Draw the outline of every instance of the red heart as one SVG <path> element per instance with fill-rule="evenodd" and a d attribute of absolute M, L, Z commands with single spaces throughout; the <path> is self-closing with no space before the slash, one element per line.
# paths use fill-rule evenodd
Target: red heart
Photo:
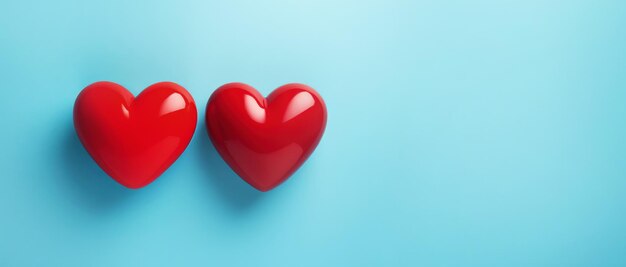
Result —
<path fill-rule="evenodd" d="M 197 124 L 197 112 L 193 97 L 182 87 L 172 82 L 162 82 L 151 85 L 135 98 L 130 92 L 118 84 L 110 82 L 97 82 L 88 86 L 78 95 L 74 107 L 74 126 L 80 140 L 88 152 L 101 168 L 119 183 L 129 188 L 140 188 L 150 183 L 160 175 L 176 160 L 189 144 Z"/>
<path fill-rule="evenodd" d="M 235 172 L 247 182 L 258 190 L 267 191 L 272 189 L 284 181 L 298 169 L 310 155 L 318 144 L 323 134 L 326 123 L 326 107 L 320 95 L 314 89 L 302 84 L 288 84 L 280 87 L 270 94 L 266 99 L 251 86 L 240 83 L 231 83 L 222 86 L 214 92 L 208 102 L 206 112 L 206 122 L 209 135 L 215 147 L 222 157 Z"/>

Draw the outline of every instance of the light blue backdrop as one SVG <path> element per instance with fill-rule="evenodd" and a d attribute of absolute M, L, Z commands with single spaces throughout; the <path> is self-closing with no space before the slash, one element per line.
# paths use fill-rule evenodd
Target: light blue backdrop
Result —
<path fill-rule="evenodd" d="M 397 266 L 626 266 L 626 1 L 494 1 L 194 1 L 1 1 L 0 6 L 0 115 L 0 266 Z M 184 85 L 195 97 L 200 111 L 198 130 L 186 152 L 161 178 L 142 190 L 130 191 L 113 182 L 98 168 L 78 142 L 72 126 L 72 103 L 82 87 L 99 80 L 117 81 L 136 94 L 152 83 L 168 80 Z M 203 112 L 207 99 L 217 86 L 232 81 L 247 82 L 265 94 L 287 82 L 303 82 L 316 88 L 327 101 L 329 116 L 327 131 L 315 153 L 297 174 L 273 192 L 259 193 L 236 177 L 216 154 L 205 133 Z"/>

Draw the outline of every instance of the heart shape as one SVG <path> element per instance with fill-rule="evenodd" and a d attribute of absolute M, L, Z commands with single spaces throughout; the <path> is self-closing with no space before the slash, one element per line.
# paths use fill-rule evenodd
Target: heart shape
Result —
<path fill-rule="evenodd" d="M 327 119 L 325 103 L 321 97 L 314 89 L 302 84 L 289 84 L 279 87 L 265 99 L 260 93 L 251 86 L 241 83 L 231 83 L 222 86 L 212 94 L 208 102 L 206 110 L 206 125 L 211 140 L 220 155 L 235 172 L 248 183 L 260 191 L 268 191 L 279 185 L 295 172 L 306 160 L 317 146 L 323 134 Z"/>
<path fill-rule="evenodd" d="M 130 92 L 120 85 L 110 82 L 96 82 L 84 88 L 77 98 L 74 107 L 74 126 L 81 142 L 91 156 L 104 171 L 119 183 L 129 188 L 136 189 L 145 186 L 153 181 L 167 169 L 181 154 L 190 142 L 197 123 L 197 110 L 192 96 L 181 86 L 170 82 L 162 82 L 151 85 L 135 98 Z"/>

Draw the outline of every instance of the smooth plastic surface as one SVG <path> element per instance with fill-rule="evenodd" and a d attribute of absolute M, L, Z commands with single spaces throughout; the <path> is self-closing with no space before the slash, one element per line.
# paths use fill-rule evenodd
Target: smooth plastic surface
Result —
<path fill-rule="evenodd" d="M 135 98 L 130 92 L 120 85 L 110 82 L 96 82 L 86 87 L 77 97 L 74 108 L 74 125 L 81 142 L 92 157 L 102 169 L 119 183 L 129 188 L 140 188 L 152 182 L 168 168 L 180 155 L 188 145 L 195 130 L 197 118 L 197 110 L 192 96 L 181 86 L 170 82 L 162 82 L 151 85 Z"/>
<path fill-rule="evenodd" d="M 248 85 L 240 83 L 231 83 L 222 86 L 215 91 L 209 100 L 206 111 L 206 120 L 209 135 L 215 147 L 222 157 L 237 174 L 256 189 L 263 191 L 268 191 L 282 183 L 300 167 L 312 153 L 318 144 L 324 132 L 327 118 L 325 105 L 321 97 L 314 89 L 302 84 L 288 84 L 280 87 L 270 94 L 266 99 L 256 90 Z"/>

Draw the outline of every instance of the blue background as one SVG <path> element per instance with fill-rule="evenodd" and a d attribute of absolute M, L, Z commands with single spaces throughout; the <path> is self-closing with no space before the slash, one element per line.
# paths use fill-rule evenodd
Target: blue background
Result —
<path fill-rule="evenodd" d="M 0 160 L 0 266 L 222 266 L 226 265 L 305 266 L 626 266 L 626 1 L 494 1 L 195 1 L 1 1 L 0 6 L 1 149 Z M 136 94 L 152 83 L 168 80 L 184 85 L 195 97 L 201 115 L 194 139 L 179 160 L 154 183 L 138 191 L 127 190 L 110 179 L 98 168 L 79 143 L 72 126 L 73 101 L 82 87 L 99 80 L 117 81 Z M 328 103 L 329 119 L 326 134 L 312 157 L 288 182 L 268 193 L 259 193 L 238 178 L 219 158 L 206 135 L 203 113 L 206 101 L 216 87 L 231 81 L 248 82 L 265 94 L 287 82 L 303 82 L 317 89 Z"/>

